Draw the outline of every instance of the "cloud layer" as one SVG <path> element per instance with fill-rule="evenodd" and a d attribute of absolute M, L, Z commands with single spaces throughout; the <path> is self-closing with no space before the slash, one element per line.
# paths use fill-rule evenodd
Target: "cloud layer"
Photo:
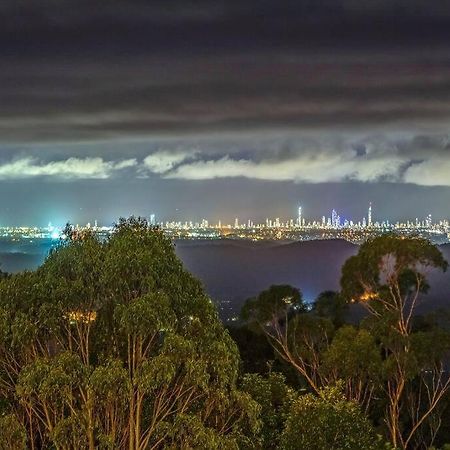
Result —
<path fill-rule="evenodd" d="M 367 183 L 387 182 L 413 184 L 424 186 L 450 186 L 450 141 L 447 135 L 375 136 L 369 137 L 331 135 L 327 137 L 295 137 L 264 140 L 256 138 L 236 138 L 219 142 L 213 139 L 209 142 L 181 145 L 177 142 L 167 142 L 164 147 L 157 147 L 150 151 L 143 149 L 131 158 L 112 158 L 108 159 L 98 156 L 59 158 L 39 158 L 28 156 L 3 161 L 0 165 L 0 179 L 53 178 L 60 180 L 129 178 L 151 178 L 193 181 L 242 178 L 252 180 L 277 181 L 312 184 L 356 181 Z"/>
<path fill-rule="evenodd" d="M 292 141 L 265 146 L 260 143 L 258 150 L 249 151 L 243 156 L 238 150 L 232 153 L 224 151 L 184 152 L 157 151 L 143 160 L 146 169 L 167 179 L 196 180 L 205 180 L 240 177 L 249 179 L 273 181 L 291 181 L 297 183 L 322 183 L 356 181 L 361 182 L 384 182 L 409 183 L 424 186 L 450 186 L 450 142 L 447 135 L 418 135 L 410 137 L 394 137 L 378 136 L 360 139 L 340 139 L 336 138 L 326 141 L 319 139 Z M 145 164 L 151 160 L 154 164 Z"/>
<path fill-rule="evenodd" d="M 350 54 L 339 50 L 334 54 L 318 50 L 313 56 L 307 52 L 287 49 L 282 51 L 266 50 L 262 53 L 180 57 L 128 57 L 119 65 L 100 57 L 91 63 L 75 56 L 69 63 L 62 58 L 56 58 L 48 63 L 20 58 L 9 60 L 0 71 L 0 143 L 82 142 L 103 139 L 187 135 L 191 133 L 238 132 L 245 130 L 325 130 L 333 128 L 374 129 L 378 127 L 435 126 L 446 132 L 450 116 L 450 61 L 448 49 L 431 49 L 423 58 L 423 49 L 416 48 L 411 51 Z"/>
<path fill-rule="evenodd" d="M 42 162 L 35 158 L 29 157 L 25 157 L 0 164 L 0 180 L 6 180 L 39 177 L 49 177 L 61 180 L 88 179 L 105 179 L 109 178 L 116 172 L 135 166 L 138 162 L 134 159 L 129 159 L 117 161 L 106 161 L 99 157 L 77 158 L 73 157 L 63 160 Z"/>
<path fill-rule="evenodd" d="M 169 171 L 164 175 L 168 178 L 178 178 L 190 180 L 199 180 L 219 178 L 242 177 L 253 179 L 279 181 L 289 181 L 309 183 L 320 183 L 344 181 L 356 181 L 371 182 L 383 180 L 388 181 L 398 181 L 400 170 L 406 161 L 397 156 L 390 156 L 366 158 L 358 157 L 352 150 L 342 153 L 303 154 L 282 161 L 267 159 L 256 162 L 246 159 L 235 159 L 225 156 L 217 160 L 201 160 L 179 165 L 175 170 Z"/>
<path fill-rule="evenodd" d="M 422 130 L 433 126 L 446 134 L 450 117 L 450 3 L 444 0 L 414 0 L 309 0 L 265 1 L 177 0 L 148 2 L 143 0 L 130 1 L 70 0 L 32 2 L 25 0 L 0 1 L 0 56 L 3 62 L 0 74 L 0 145 L 16 145 L 92 142 L 102 140 L 187 136 L 195 134 L 316 130 L 320 133 L 332 129 L 374 130 L 380 128 L 399 129 L 406 126 Z M 208 167 L 221 172 L 223 165 L 236 172 L 245 162 L 230 155 L 219 165 L 209 162 Z M 164 160 L 154 161 L 151 156 L 146 165 L 164 167 Z M 91 155 L 111 159 L 110 155 L 97 153 L 93 145 Z M 349 169 L 358 180 L 362 168 Z"/>
<path fill-rule="evenodd" d="M 147 170 L 154 173 L 159 174 L 164 174 L 171 171 L 173 168 L 186 160 L 197 155 L 199 151 L 193 150 L 189 151 L 183 150 L 174 151 L 166 150 L 160 150 L 156 152 L 145 157 L 143 161 L 143 167 L 141 168 L 142 172 Z"/>

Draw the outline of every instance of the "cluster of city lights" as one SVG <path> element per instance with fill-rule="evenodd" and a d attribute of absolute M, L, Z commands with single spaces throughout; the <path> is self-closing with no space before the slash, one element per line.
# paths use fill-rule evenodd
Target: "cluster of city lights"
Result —
<path fill-rule="evenodd" d="M 250 219 L 242 222 L 237 216 L 233 223 L 211 222 L 206 219 L 197 222 L 189 221 L 157 221 L 155 214 L 151 214 L 148 219 L 150 225 L 159 227 L 169 236 L 175 239 L 245 239 L 254 241 L 263 240 L 294 240 L 337 239 L 345 239 L 349 241 L 359 243 L 370 237 L 389 232 L 407 235 L 413 235 L 427 238 L 436 243 L 450 242 L 450 224 L 448 220 L 433 222 L 431 215 L 423 219 L 392 222 L 388 220 L 377 221 L 373 219 L 372 204 L 369 204 L 366 216 L 357 221 L 342 219 L 341 215 L 334 208 L 328 218 L 324 216 L 319 220 L 307 220 L 303 215 L 303 210 L 300 205 L 297 210 L 297 217 L 283 220 L 278 217 L 272 218 L 267 218 L 262 222 L 256 222 Z M 56 227 L 49 223 L 48 227 L 0 227 L 0 237 L 15 239 L 65 239 L 63 228 Z M 99 234 L 108 235 L 115 229 L 111 226 L 99 226 L 97 221 L 83 225 L 75 225 L 75 230 L 89 230 Z"/>
<path fill-rule="evenodd" d="M 169 221 L 157 223 L 161 228 L 171 230 L 182 229 L 186 230 L 205 229 L 232 229 L 236 230 L 247 229 L 321 229 L 321 230 L 332 229 L 336 230 L 343 229 L 381 229 L 385 230 L 406 229 L 423 229 L 448 230 L 450 221 L 446 220 L 437 223 L 433 223 L 431 215 L 422 220 L 417 219 L 404 222 L 397 222 L 393 223 L 388 220 L 378 221 L 374 221 L 372 215 L 372 204 L 370 204 L 368 209 L 367 216 L 356 222 L 352 220 L 342 219 L 339 213 L 334 208 L 329 217 L 324 216 L 319 220 L 315 220 L 309 221 L 304 218 L 302 212 L 302 206 L 298 207 L 298 214 L 295 219 L 291 218 L 283 221 L 279 217 L 273 218 L 266 218 L 264 222 L 257 223 L 250 219 L 246 221 L 241 221 L 236 217 L 233 224 L 225 224 L 220 221 L 216 223 L 210 223 L 207 219 L 203 219 L 199 222 L 185 221 Z M 155 224 L 155 214 L 152 214 L 150 223 Z"/>

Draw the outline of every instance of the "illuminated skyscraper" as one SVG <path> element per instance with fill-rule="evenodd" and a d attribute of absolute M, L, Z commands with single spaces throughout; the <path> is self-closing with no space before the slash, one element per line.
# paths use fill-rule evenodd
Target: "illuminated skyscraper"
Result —
<path fill-rule="evenodd" d="M 338 226 L 338 215 L 335 209 L 332 210 L 331 218 L 331 222 L 333 227 L 337 228 Z"/>
<path fill-rule="evenodd" d="M 302 226 L 302 208 L 303 207 L 299 206 L 298 211 L 298 225 L 301 226 Z"/>
<path fill-rule="evenodd" d="M 156 225 L 156 217 L 154 213 L 153 212 L 150 216 L 150 225 Z"/>
<path fill-rule="evenodd" d="M 369 228 L 370 227 L 372 226 L 372 203 L 369 204 L 368 215 L 368 220 L 367 224 Z"/>

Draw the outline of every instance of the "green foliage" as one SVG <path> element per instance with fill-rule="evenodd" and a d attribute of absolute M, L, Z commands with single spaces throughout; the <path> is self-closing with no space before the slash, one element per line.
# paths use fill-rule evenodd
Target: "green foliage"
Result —
<path fill-rule="evenodd" d="M 440 426 L 442 411 L 440 404 L 450 387 L 450 380 L 443 369 L 443 359 L 450 348 L 448 332 L 428 324 L 426 328 L 417 330 L 417 322 L 413 319 L 420 296 L 426 293 L 429 287 L 426 275 L 432 269 L 446 270 L 448 265 L 439 249 L 427 240 L 410 237 L 406 238 L 394 235 L 385 235 L 368 241 L 361 246 L 358 254 L 347 261 L 342 270 L 341 286 L 344 297 L 349 301 L 362 303 L 371 314 L 370 319 L 365 320 L 364 325 L 380 344 L 383 356 L 382 375 L 386 408 L 384 419 L 393 445 L 409 448 L 425 447 L 433 441 Z"/>
<path fill-rule="evenodd" d="M 317 298 L 314 302 L 313 307 L 313 312 L 320 317 L 325 317 L 331 320 L 336 328 L 338 328 L 344 324 L 345 320 L 345 315 L 348 308 L 348 304 L 340 293 L 332 291 L 323 291 Z"/>
<path fill-rule="evenodd" d="M 270 449 L 274 449 L 278 448 L 282 430 L 290 407 L 297 394 L 294 390 L 286 385 L 285 378 L 282 374 L 271 372 L 267 377 L 263 377 L 257 374 L 248 374 L 244 376 L 242 384 L 242 389 L 250 394 L 253 399 L 257 401 L 261 408 L 261 415 L 262 425 L 260 433 L 260 439 L 258 445 L 255 442 L 252 448 Z"/>
<path fill-rule="evenodd" d="M 430 367 L 440 363 L 445 355 L 447 355 L 450 351 L 450 332 L 436 327 L 428 331 L 423 331 L 417 332 L 411 335 L 411 344 L 413 353 L 419 369 Z"/>
<path fill-rule="evenodd" d="M 317 354 L 322 353 L 327 348 L 333 337 L 335 330 L 331 321 L 327 318 L 318 317 L 311 314 L 300 314 L 295 316 L 289 321 L 288 332 L 288 338 L 291 348 L 295 348 L 296 353 L 303 359 L 308 360 L 316 359 Z"/>
<path fill-rule="evenodd" d="M 168 443 L 165 448 L 175 450 L 180 448 L 195 449 L 217 450 L 222 449 L 237 450 L 239 446 L 234 442 L 223 439 L 215 433 L 213 429 L 207 428 L 197 415 L 179 414 L 173 424 L 166 424 L 166 434 L 165 438 Z"/>
<path fill-rule="evenodd" d="M 150 227 L 142 219 L 120 220 L 112 236 L 102 240 L 91 234 L 67 230 L 68 239 L 52 252 L 42 266 L 35 272 L 26 272 L 3 279 L 0 284 L 0 393 L 19 414 L 18 418 L 29 439 L 41 446 L 71 448 L 124 448 L 198 447 L 209 442 L 212 448 L 226 448 L 251 437 L 258 426 L 257 405 L 249 395 L 236 390 L 239 360 L 236 346 L 220 322 L 213 304 L 203 291 L 200 283 L 186 272 L 174 252 L 173 245 L 160 230 Z"/>
<path fill-rule="evenodd" d="M 246 365 L 268 375 L 246 374 L 238 387 L 239 354 L 235 344 L 220 322 L 216 310 L 197 280 L 186 272 L 174 252 L 172 243 L 156 228 L 137 218 L 119 221 L 113 234 L 104 239 L 68 228 L 67 237 L 38 270 L 0 278 L 0 448 L 22 449 L 33 445 L 38 448 L 120 449 L 124 448 L 287 449 L 389 449 L 376 435 L 361 406 L 382 423 L 390 424 L 382 408 L 398 409 L 398 428 L 403 435 L 415 420 L 407 411 L 426 412 L 427 396 L 440 369 L 443 357 L 450 349 L 449 333 L 434 320 L 412 324 L 408 313 L 414 294 L 425 292 L 428 287 L 423 268 L 447 268 L 440 252 L 427 241 L 384 236 L 363 245 L 360 252 L 343 266 L 342 293 L 324 292 L 317 298 L 312 311 L 308 313 L 300 291 L 290 286 L 273 286 L 244 305 L 245 330 L 232 333 L 245 351 Z M 416 428 L 420 431 L 403 446 L 409 448 L 424 446 L 448 404 L 448 392 L 444 406 L 435 409 Z M 358 327 L 343 324 L 347 300 L 361 301 L 363 296 L 375 314 Z M 287 385 L 284 376 L 271 371 L 272 363 L 280 367 L 282 360 L 296 371 L 296 380 L 307 380 L 315 394 L 300 395 Z M 257 323 L 271 336 L 278 359 L 273 363 L 274 352 L 268 348 L 266 337 L 250 328 Z M 392 391 L 400 399 L 397 405 L 389 401 Z M 253 364 L 252 360 L 260 354 L 264 361 Z M 437 444 L 449 441 L 443 437 Z"/>
<path fill-rule="evenodd" d="M 384 296 L 384 291 L 389 290 L 388 284 L 394 280 L 398 283 L 401 294 L 403 295 L 416 288 L 423 292 L 427 290 L 428 286 L 422 272 L 426 269 L 433 268 L 439 268 L 445 271 L 448 265 L 439 249 L 427 240 L 415 238 L 406 238 L 395 235 L 385 235 L 367 241 L 362 244 L 357 255 L 348 259 L 343 267 L 341 281 L 342 292 L 347 301 L 358 301 L 368 293 L 375 293 Z"/>
<path fill-rule="evenodd" d="M 255 321 L 262 324 L 275 320 L 278 320 L 290 311 L 305 312 L 307 309 L 300 291 L 292 286 L 286 285 L 274 285 L 262 292 L 255 298 L 247 300 L 241 311 L 242 318 L 246 321 Z"/>
<path fill-rule="evenodd" d="M 372 335 L 366 330 L 347 325 L 339 329 L 336 333 L 329 347 L 324 353 L 322 370 L 327 373 L 337 372 L 339 378 L 346 380 L 348 384 L 351 381 L 360 388 L 364 387 L 368 384 L 375 386 L 380 382 L 382 367 L 382 359 L 379 346 Z"/>
<path fill-rule="evenodd" d="M 68 352 L 64 352 L 52 358 L 37 358 L 22 369 L 19 375 L 16 390 L 18 396 L 24 400 L 28 399 L 32 402 L 37 401 L 49 401 L 56 407 L 64 406 L 65 402 L 70 402 L 72 393 L 83 382 L 85 369 L 78 355 Z"/>
<path fill-rule="evenodd" d="M 309 394 L 298 397 L 292 404 L 282 436 L 281 443 L 281 448 L 287 450 L 321 450 L 326 449 L 341 450 L 369 450 L 382 448 L 381 440 L 376 435 L 372 426 L 360 409 L 357 403 L 346 400 L 339 387 L 329 387 L 320 391 L 320 396 Z"/>
<path fill-rule="evenodd" d="M 241 313 L 249 330 L 253 323 L 257 323 L 272 345 L 276 355 L 292 367 L 308 389 L 321 396 L 324 388 L 342 380 L 342 394 L 349 404 L 358 405 L 373 418 L 394 446 L 405 449 L 424 448 L 433 442 L 442 424 L 444 438 L 436 442 L 446 442 L 446 424 L 444 420 L 450 387 L 448 373 L 443 369 L 445 360 L 450 350 L 450 330 L 445 324 L 445 315 L 440 314 L 438 319 L 415 320 L 416 306 L 429 287 L 426 276 L 430 270 L 447 270 L 447 263 L 439 249 L 426 240 L 395 235 L 384 235 L 364 243 L 356 256 L 350 258 L 343 266 L 340 293 L 328 291 L 319 295 L 310 312 L 296 310 L 283 300 L 283 287 L 273 287 L 247 302 Z M 304 442 L 307 431 L 300 426 L 301 419 L 297 425 L 299 430 L 297 438 L 292 427 L 290 438 L 284 441 L 288 448 L 341 448 L 325 441 Z M 349 302 L 362 303 L 370 313 L 358 327 L 345 325 L 345 313 Z M 360 444 L 348 442 L 342 448 L 358 448 Z M 352 437 L 351 431 L 345 431 L 345 436 Z M 319 428 L 312 435 L 319 436 Z"/>
<path fill-rule="evenodd" d="M 74 415 L 65 417 L 58 421 L 50 434 L 51 440 L 54 444 L 56 448 L 73 448 L 79 450 L 84 450 L 88 448 L 86 437 L 87 432 L 86 425 L 83 421 L 80 416 Z"/>
<path fill-rule="evenodd" d="M 15 415 L 11 414 L 0 416 L 0 449 L 5 450 L 25 450 L 27 441 L 25 428 Z"/>
<path fill-rule="evenodd" d="M 88 383 L 90 389 L 94 395 L 96 407 L 99 408 L 103 406 L 106 406 L 112 402 L 117 403 L 122 406 L 125 406 L 131 388 L 129 376 L 127 370 L 123 366 L 122 362 L 118 359 L 114 360 L 110 359 L 104 365 L 100 365 L 96 367 L 89 376 Z"/>
<path fill-rule="evenodd" d="M 259 330 L 255 330 L 244 323 L 243 325 L 231 326 L 228 329 L 231 336 L 236 343 L 238 347 L 241 358 L 241 372 L 246 373 L 258 373 L 262 374 L 267 373 L 274 359 L 274 352 L 272 347 L 265 336 Z"/>
<path fill-rule="evenodd" d="M 115 309 L 115 321 L 118 327 L 118 331 L 124 334 L 145 336 L 151 334 L 162 332 L 173 329 L 176 321 L 176 318 L 171 307 L 169 298 L 165 294 L 155 293 L 148 293 L 128 304 L 119 304 Z"/>

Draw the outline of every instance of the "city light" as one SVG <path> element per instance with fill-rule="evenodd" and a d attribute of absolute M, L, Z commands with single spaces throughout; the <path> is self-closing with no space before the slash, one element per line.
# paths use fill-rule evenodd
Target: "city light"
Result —
<path fill-rule="evenodd" d="M 428 239 L 437 244 L 449 242 L 450 236 L 450 228 L 448 219 L 434 223 L 430 214 L 422 220 L 417 219 L 393 222 L 387 219 L 379 220 L 374 219 L 373 203 L 369 203 L 366 215 L 357 220 L 345 219 L 335 208 L 331 211 L 328 217 L 324 215 L 319 219 L 313 219 L 309 220 L 305 218 L 303 207 L 299 206 L 297 210 L 297 218 L 292 218 L 268 217 L 263 221 L 258 223 L 249 218 L 242 220 L 236 216 L 232 225 L 219 221 L 216 225 L 205 219 L 198 222 L 186 221 L 165 221 L 158 224 L 166 233 L 174 238 L 185 239 L 200 239 L 223 238 L 246 239 L 255 241 L 262 240 L 286 240 L 297 241 L 323 239 L 343 239 L 356 243 L 360 243 L 372 237 L 387 233 L 395 233 L 401 235 L 423 237 Z"/>
<path fill-rule="evenodd" d="M 273 240 L 303 241 L 310 240 L 342 239 L 359 244 L 372 237 L 387 233 L 395 233 L 402 236 L 414 236 L 426 238 L 434 243 L 439 244 L 450 242 L 450 223 L 448 219 L 434 222 L 430 214 L 426 218 L 393 222 L 387 219 L 376 220 L 372 203 L 369 204 L 366 215 L 356 220 L 343 218 L 337 209 L 333 208 L 328 216 L 324 215 L 319 219 L 306 219 L 302 205 L 297 208 L 297 216 L 293 218 L 267 217 L 264 221 L 258 222 L 250 218 L 242 219 L 236 216 L 231 224 L 220 220 L 216 223 L 204 218 L 198 221 L 187 220 L 169 221 L 158 221 L 155 213 L 150 214 L 148 220 L 149 225 L 158 227 L 164 231 L 166 235 L 174 239 L 241 239 L 254 241 Z M 62 229 L 49 223 L 47 227 L 0 227 L 0 237 L 14 239 L 45 239 L 58 240 L 66 238 Z M 114 232 L 114 226 L 99 226 L 96 219 L 93 226 L 89 223 L 83 226 L 75 225 L 75 231 L 89 230 L 97 234 L 106 236 Z"/>

